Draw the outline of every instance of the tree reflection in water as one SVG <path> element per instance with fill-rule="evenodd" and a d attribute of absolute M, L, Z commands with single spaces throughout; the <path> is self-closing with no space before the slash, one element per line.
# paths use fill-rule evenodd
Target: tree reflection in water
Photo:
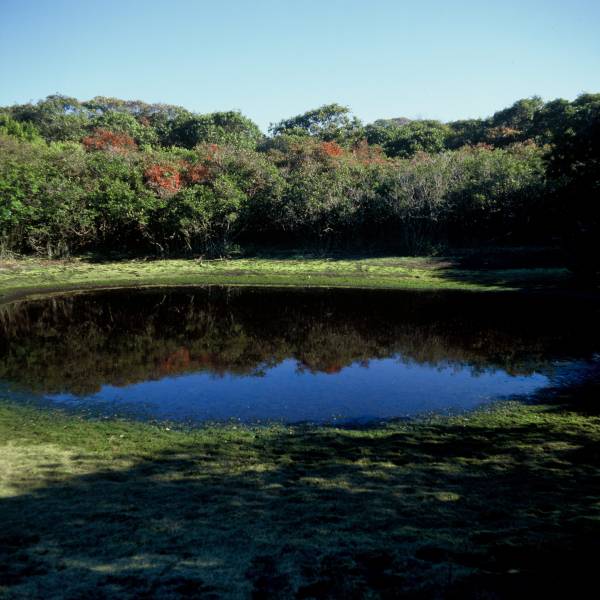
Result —
<path fill-rule="evenodd" d="M 455 292 L 408 292 L 365 290 L 305 290 L 212 287 L 163 290 L 127 290 L 86 293 L 11 304 L 0 308 L 0 380 L 37 394 L 67 394 L 90 397 L 108 386 L 121 387 L 153 381 L 173 381 L 174 376 L 194 374 L 247 381 L 276 372 L 286 390 L 301 374 L 326 374 L 342 382 L 342 371 L 353 364 L 354 368 L 379 365 L 370 376 L 363 368 L 363 379 L 371 376 L 375 395 L 392 393 L 381 384 L 394 365 L 427 367 L 430 379 L 452 370 L 473 376 L 499 372 L 505 377 L 550 373 L 556 362 L 589 360 L 597 349 L 598 329 L 597 306 L 584 300 L 508 293 L 490 294 Z M 346 395 L 364 392 L 352 377 L 343 390 Z M 296 394 L 298 399 L 307 393 L 305 384 Z M 332 389 L 329 382 L 319 393 L 326 394 Z M 170 387 L 162 386 L 160 391 L 168 397 Z"/>

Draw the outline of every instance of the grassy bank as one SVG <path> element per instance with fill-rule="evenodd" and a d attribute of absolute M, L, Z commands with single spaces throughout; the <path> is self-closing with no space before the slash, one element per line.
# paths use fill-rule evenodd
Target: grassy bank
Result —
<path fill-rule="evenodd" d="M 245 597 L 267 598 L 408 597 L 552 597 L 592 578 L 600 538 L 599 469 L 600 418 L 555 406 L 508 405 L 463 417 L 356 430 L 273 426 L 260 429 L 228 426 L 185 431 L 171 430 L 167 426 L 105 420 L 95 421 L 1 403 L 0 408 L 0 596 L 71 598 L 97 594 L 101 597 Z"/>
<path fill-rule="evenodd" d="M 506 289 L 552 289 L 569 284 L 570 278 L 568 271 L 560 267 L 533 267 L 497 265 L 493 268 L 475 268 L 459 258 L 378 257 L 358 258 L 319 257 L 293 254 L 284 257 L 244 258 L 221 260 L 154 260 L 94 261 L 82 259 L 67 261 L 48 261 L 32 259 L 6 260 L 0 262 L 0 301 L 34 293 L 104 287 L 155 285 L 189 285 L 212 284 L 244 285 L 370 287 L 405 289 L 456 289 L 480 291 Z"/>
<path fill-rule="evenodd" d="M 222 426 L 183 430 L 165 425 L 106 419 L 92 420 L 56 411 L 43 411 L 0 400 L 0 597 L 12 598 L 340 598 L 493 598 L 577 596 L 576 585 L 592 582 L 600 543 L 600 421 L 596 404 L 597 390 L 567 390 L 540 405 L 507 404 L 464 416 L 351 429 L 271 426 L 259 427 Z M 99 262 L 15 260 L 0 264 L 0 300 L 53 291 L 138 285 L 201 284 L 314 285 L 424 289 L 513 290 L 557 289 L 571 284 L 566 271 L 557 267 L 496 264 L 483 267 L 460 259 L 379 257 L 348 259 L 290 256 L 207 261 L 187 260 Z"/>

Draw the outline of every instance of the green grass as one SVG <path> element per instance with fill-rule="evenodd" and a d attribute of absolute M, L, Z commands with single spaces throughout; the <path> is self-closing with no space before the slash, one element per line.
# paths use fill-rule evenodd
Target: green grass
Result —
<path fill-rule="evenodd" d="M 227 426 L 182 430 L 161 424 L 86 419 L 63 413 L 0 402 L 0 597 L 13 598 L 390 598 L 494 598 L 574 596 L 576 583 L 594 582 L 596 557 L 600 546 L 600 417 L 582 410 L 597 403 L 597 391 L 587 392 L 586 403 L 572 390 L 562 396 L 565 406 L 508 404 L 464 416 L 357 429 L 269 426 L 259 428 Z M 202 261 L 184 260 L 106 262 L 17 260 L 0 263 L 0 299 L 6 301 L 23 295 L 99 287 L 200 284 L 307 285 L 472 290 L 555 289 L 570 283 L 565 270 L 557 268 L 467 269 L 455 260 L 388 257 L 354 259 L 291 257 Z"/>
<path fill-rule="evenodd" d="M 502 268 L 481 270 L 461 267 L 459 261 L 441 258 L 381 257 L 343 259 L 293 255 L 286 258 L 244 258 L 221 260 L 132 260 L 109 262 L 92 262 L 81 259 L 69 261 L 47 261 L 32 259 L 6 260 L 0 263 L 0 300 L 38 293 L 104 287 L 155 285 L 197 285 L 206 284 L 300 286 L 363 287 L 409 289 L 456 289 L 480 291 L 553 288 L 569 283 L 569 274 L 564 268 Z"/>
<path fill-rule="evenodd" d="M 0 583 L 0 593 L 9 598 L 148 597 L 288 598 L 395 597 L 401 592 L 414 597 L 548 597 L 559 590 L 571 589 L 574 579 L 592 579 L 600 537 L 600 418 L 553 406 L 506 405 L 466 416 L 361 429 L 220 426 L 184 431 L 163 425 L 110 420 L 89 421 L 70 415 L 0 403 Z"/>

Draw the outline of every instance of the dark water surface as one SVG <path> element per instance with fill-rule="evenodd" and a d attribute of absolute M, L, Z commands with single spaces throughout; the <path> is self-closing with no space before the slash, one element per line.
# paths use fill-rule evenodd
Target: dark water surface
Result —
<path fill-rule="evenodd" d="M 363 290 L 306 290 L 210 287 L 161 290 L 137 290 L 88 293 L 0 306 L 0 396 L 28 402 L 58 405 L 95 414 L 126 414 L 140 417 L 194 422 L 215 421 L 354 422 L 467 410 L 497 399 L 531 394 L 564 378 L 594 372 L 599 364 L 600 332 L 597 301 L 532 295 L 441 292 L 434 293 Z"/>

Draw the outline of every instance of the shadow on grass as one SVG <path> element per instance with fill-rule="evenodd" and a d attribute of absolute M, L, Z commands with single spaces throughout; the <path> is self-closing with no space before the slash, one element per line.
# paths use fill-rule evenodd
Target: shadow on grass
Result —
<path fill-rule="evenodd" d="M 459 267 L 452 262 L 449 266 L 445 265 L 438 269 L 437 274 L 440 279 L 451 281 L 455 283 L 492 287 L 509 291 L 534 292 L 548 292 L 552 293 L 565 292 L 570 294 L 598 296 L 598 287 L 593 283 L 577 280 L 566 268 L 543 268 L 479 269 L 472 268 L 468 269 Z"/>
<path fill-rule="evenodd" d="M 585 416 L 600 417 L 600 362 L 578 377 L 572 377 L 562 385 L 558 381 L 555 386 L 543 389 L 528 399 L 529 403 L 542 403 L 547 406 L 549 410 L 559 414 L 568 408 L 569 412 Z"/>
<path fill-rule="evenodd" d="M 108 468 L 0 501 L 0 595 L 31 598 L 150 598 L 154 597 L 351 598 L 376 597 L 455 598 L 578 597 L 577 586 L 594 581 L 600 541 L 599 472 L 599 439 L 567 426 L 547 424 L 498 427 L 424 424 L 404 429 L 391 428 L 374 432 L 323 430 L 282 430 L 268 435 L 259 433 L 249 442 L 174 443 L 172 448 L 123 470 Z"/>
<path fill-rule="evenodd" d="M 558 292 L 583 297 L 599 299 L 600 286 L 597 278 L 577 275 L 567 267 L 566 257 L 563 250 L 556 248 L 516 247 L 518 248 L 492 248 L 468 249 L 448 256 L 444 259 L 432 264 L 437 270 L 437 274 L 440 278 L 464 284 L 472 284 L 516 291 L 541 292 Z"/>

